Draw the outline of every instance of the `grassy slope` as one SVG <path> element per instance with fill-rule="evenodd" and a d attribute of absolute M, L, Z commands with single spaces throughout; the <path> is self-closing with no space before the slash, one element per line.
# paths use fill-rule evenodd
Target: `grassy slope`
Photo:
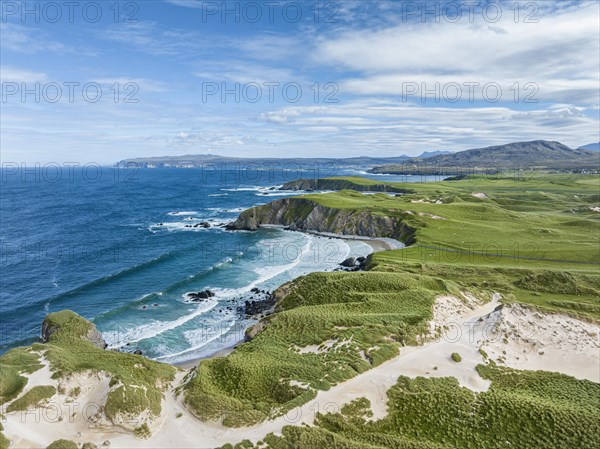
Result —
<path fill-rule="evenodd" d="M 236 426 L 254 423 L 281 413 L 314 397 L 317 389 L 327 389 L 396 355 L 401 343 L 414 343 L 420 334 L 426 330 L 426 323 L 431 317 L 431 307 L 436 295 L 450 290 L 457 291 L 457 286 L 426 276 L 414 276 L 401 273 L 314 273 L 295 281 L 295 289 L 279 304 L 280 312 L 272 316 L 265 330 L 250 342 L 243 345 L 227 357 L 203 361 L 198 368 L 198 374 L 186 387 L 186 400 L 189 407 L 202 419 L 223 419 L 226 425 Z M 324 353 L 300 353 L 297 349 L 312 345 L 319 345 L 328 340 L 345 342 Z M 290 385 L 291 380 L 308 384 L 308 389 Z"/>
<path fill-rule="evenodd" d="M 480 394 L 461 387 L 454 378 L 429 379 L 400 377 L 397 384 L 388 391 L 389 415 L 378 421 L 365 421 L 370 409 L 368 400 L 362 398 L 342 408 L 341 413 L 318 416 L 316 428 L 285 427 L 281 437 L 270 435 L 265 438 L 268 447 L 275 449 L 316 449 L 322 447 L 340 448 L 467 449 L 533 449 L 600 448 L 600 426 L 597 419 L 600 389 L 598 384 L 554 373 L 518 371 L 493 365 L 479 366 L 480 375 L 493 381 L 490 390 Z"/>
<path fill-rule="evenodd" d="M 368 208 L 383 215 L 392 215 L 403 217 L 408 224 L 417 228 L 417 242 L 422 245 L 438 246 L 449 249 L 482 252 L 490 255 L 499 253 L 508 256 L 600 262 L 600 227 L 600 214 L 589 209 L 591 205 L 600 206 L 600 176 L 576 177 L 572 175 L 549 176 L 522 180 L 488 177 L 476 177 L 460 181 L 414 184 L 390 183 L 412 189 L 418 193 L 398 197 L 382 194 L 366 196 L 358 192 L 346 191 L 320 195 L 306 195 L 306 197 L 326 206 L 344 209 L 355 209 Z M 488 195 L 487 199 L 472 197 L 473 192 L 482 192 Z M 433 214 L 447 219 L 436 220 L 428 216 L 419 216 L 418 213 Z M 406 216 L 405 211 L 413 211 L 416 215 Z M 432 203 L 414 203 L 421 200 Z M 434 204 L 439 199 L 444 204 Z M 356 178 L 346 178 L 355 182 Z"/>
<path fill-rule="evenodd" d="M 375 254 L 367 273 L 314 273 L 295 282 L 296 289 L 279 304 L 279 313 L 269 317 L 267 329 L 250 343 L 243 345 L 226 358 L 203 361 L 198 368 L 199 375 L 187 385 L 186 396 L 190 408 L 203 419 L 223 419 L 225 424 L 235 426 L 253 423 L 286 410 L 314 396 L 313 388 L 324 388 L 371 367 L 358 354 L 361 349 L 381 347 L 374 364 L 392 357 L 399 349 L 401 341 L 414 341 L 431 312 L 432 299 L 440 293 L 467 290 L 487 298 L 493 290 L 503 293 L 506 300 L 522 302 L 595 320 L 600 319 L 599 301 L 600 287 L 598 243 L 600 214 L 589 209 L 600 201 L 598 176 L 572 178 L 556 175 L 538 179 L 518 180 L 477 177 L 469 180 L 402 186 L 414 189 L 418 193 L 397 197 L 384 194 L 367 196 L 353 191 L 305 196 L 326 206 L 345 209 L 368 208 L 379 214 L 405 216 L 409 210 L 409 224 L 417 228 L 417 247 Z M 294 345 L 320 344 L 331 339 L 350 339 L 353 345 L 340 351 L 323 354 L 299 354 L 293 350 Z M 587 263 L 529 260 L 525 257 L 568 259 Z M 289 386 L 290 379 L 311 385 L 307 390 Z M 473 192 L 486 192 L 487 199 L 472 197 Z M 441 215 L 447 220 L 436 220 L 425 214 Z M 358 183 L 371 183 L 358 178 L 345 178 Z M 425 246 L 435 246 L 460 252 L 431 249 Z M 487 255 L 476 254 L 487 250 Z"/>
<path fill-rule="evenodd" d="M 46 358 L 50 361 L 55 377 L 62 377 L 72 373 L 87 371 L 104 371 L 110 375 L 113 388 L 109 394 L 104 411 L 108 418 L 114 420 L 118 418 L 119 412 L 138 416 L 143 410 L 148 410 L 155 416 L 160 415 L 162 394 L 165 385 L 174 378 L 175 370 L 172 366 L 152 361 L 142 356 L 100 349 L 80 337 L 86 333 L 85 329 L 89 322 L 70 311 L 63 311 L 53 315 L 65 314 L 54 320 L 66 327 L 54 334 L 47 344 L 36 344 L 32 347 L 38 352 L 43 351 Z"/>
<path fill-rule="evenodd" d="M 55 378 L 62 378 L 71 374 L 85 371 L 104 372 L 111 376 L 111 388 L 105 408 L 105 413 L 111 420 L 118 420 L 120 413 L 138 415 L 145 410 L 156 416 L 160 413 L 164 386 L 174 378 L 175 368 L 169 365 L 156 362 L 140 356 L 101 349 L 82 338 L 89 331 L 91 323 L 73 312 L 69 311 L 62 311 L 49 315 L 52 323 L 61 326 L 61 330 L 52 335 L 49 342 L 44 344 L 35 344 L 31 347 L 14 349 L 0 357 L 0 371 L 1 375 L 0 392 L 4 403 L 15 398 L 26 386 L 26 378 L 20 374 L 34 372 L 42 366 L 39 362 L 39 354 L 43 354 L 50 363 Z M 29 399 L 36 398 L 41 391 L 33 389 L 9 405 L 9 410 L 21 406 L 21 402 L 27 400 L 29 405 L 35 405 Z"/>

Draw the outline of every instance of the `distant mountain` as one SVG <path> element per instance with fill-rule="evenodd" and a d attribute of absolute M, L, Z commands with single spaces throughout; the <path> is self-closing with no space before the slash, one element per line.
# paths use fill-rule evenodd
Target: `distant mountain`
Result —
<path fill-rule="evenodd" d="M 577 149 L 580 149 L 592 151 L 600 151 L 600 142 L 596 143 L 591 143 L 580 147 Z"/>
<path fill-rule="evenodd" d="M 205 154 L 203 155 L 165 156 L 157 157 L 146 157 L 126 159 L 114 164 L 119 167 L 129 167 L 134 166 L 144 168 L 188 168 L 201 167 L 209 165 L 225 165 L 229 168 L 234 165 L 240 165 L 255 164 L 263 166 L 273 166 L 277 167 L 288 166 L 293 169 L 295 165 L 308 168 L 315 165 L 334 165 L 340 167 L 370 167 L 375 165 L 392 164 L 399 164 L 411 157 L 405 155 L 393 157 L 373 157 L 363 156 L 348 158 L 250 158 L 228 157 L 217 155 L 211 155 Z"/>
<path fill-rule="evenodd" d="M 558 142 L 537 140 L 526 142 L 518 142 L 502 145 L 479 148 L 424 158 L 419 157 L 408 159 L 398 164 L 386 164 L 372 169 L 372 173 L 401 173 L 464 172 L 468 170 L 481 171 L 505 168 L 517 168 L 578 169 L 597 169 L 600 165 L 600 155 L 596 152 L 585 149 L 572 149 Z"/>
<path fill-rule="evenodd" d="M 418 156 L 416 157 L 418 158 L 425 159 L 423 158 L 428 158 L 439 155 L 448 154 L 452 153 L 451 151 L 447 151 L 444 150 L 440 151 L 428 151 L 424 152 Z"/>

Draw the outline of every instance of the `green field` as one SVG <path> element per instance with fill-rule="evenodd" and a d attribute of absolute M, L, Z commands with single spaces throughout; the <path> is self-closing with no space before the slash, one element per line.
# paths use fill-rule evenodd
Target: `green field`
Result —
<path fill-rule="evenodd" d="M 367 209 L 377 214 L 399 217 L 416 229 L 416 244 L 401 250 L 378 253 L 371 259 L 367 273 L 315 273 L 298 279 L 278 306 L 278 312 L 266 319 L 263 332 L 227 357 L 203 361 L 198 368 L 198 375 L 186 386 L 186 402 L 201 419 L 222 419 L 227 426 L 247 425 L 282 413 L 314 397 L 317 389 L 326 389 L 396 355 L 403 345 L 418 342 L 430 313 L 435 296 L 449 292 L 469 291 L 483 299 L 489 299 L 494 291 L 502 293 L 505 302 L 521 302 L 550 311 L 559 311 L 593 321 L 600 320 L 600 213 L 592 209 L 600 204 L 600 176 L 548 175 L 531 179 L 511 179 L 479 176 L 458 181 L 398 185 L 416 192 L 398 197 L 386 194 L 366 195 L 350 190 L 326 194 L 313 194 L 303 196 L 330 208 L 358 210 Z M 333 349 L 316 353 L 298 352 L 298 348 L 332 342 L 337 342 Z M 343 178 L 356 183 L 372 183 L 359 178 Z M 438 447 L 399 444 L 395 447 Z"/>

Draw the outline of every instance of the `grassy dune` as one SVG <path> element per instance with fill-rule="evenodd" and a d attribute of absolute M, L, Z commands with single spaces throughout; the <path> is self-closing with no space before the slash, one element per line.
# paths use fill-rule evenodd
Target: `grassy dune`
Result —
<path fill-rule="evenodd" d="M 314 397 L 317 389 L 326 389 L 397 355 L 401 344 L 414 344 L 426 330 L 426 323 L 431 317 L 433 300 L 438 294 L 457 290 L 457 286 L 432 277 L 407 275 L 403 273 L 337 273 L 314 273 L 296 280 L 293 290 L 279 303 L 279 311 L 269 319 L 264 331 L 250 342 L 243 345 L 227 357 L 203 361 L 198 368 L 198 374 L 186 385 L 186 401 L 191 410 L 203 420 L 222 418 L 227 426 L 238 426 L 256 423 L 270 416 L 276 416 Z"/>
<path fill-rule="evenodd" d="M 127 415 L 138 416 L 145 411 L 156 417 L 161 413 L 161 402 L 166 385 L 174 379 L 175 368 L 169 365 L 156 362 L 141 356 L 101 349 L 95 346 L 84 338 L 93 324 L 71 311 L 61 311 L 48 316 L 48 320 L 61 328 L 50 337 L 50 342 L 44 344 L 36 343 L 30 347 L 13 349 L 0 357 L 0 392 L 2 403 L 9 402 L 20 394 L 27 384 L 27 380 L 22 374 L 35 372 L 42 367 L 39 358 L 41 353 L 49 362 L 55 378 L 60 379 L 75 373 L 90 371 L 103 372 L 111 377 L 111 390 L 108 396 L 104 411 L 107 417 L 117 423 Z M 7 411 L 23 410 L 53 396 L 55 392 L 53 387 L 34 387 L 8 406 Z"/>
<path fill-rule="evenodd" d="M 493 365 L 479 366 L 480 375 L 493 381 L 490 390 L 479 394 L 460 386 L 454 378 L 429 379 L 400 377 L 397 384 L 388 391 L 389 415 L 378 421 L 366 421 L 370 408 L 369 401 L 363 398 L 342 408 L 341 413 L 318 416 L 316 428 L 285 427 L 281 437 L 270 435 L 265 438 L 268 447 L 275 449 L 290 449 L 294 448 L 315 449 L 322 447 L 361 449 L 384 449 L 391 448 L 414 449 L 506 449 L 510 448 L 533 449 L 596 448 L 600 446 L 600 425 L 597 419 L 599 386 L 589 381 L 581 381 L 560 374 L 541 372 L 527 372 L 498 367 Z"/>
<path fill-rule="evenodd" d="M 377 214 L 400 217 L 416 229 L 416 244 L 406 249 L 379 253 L 370 260 L 369 271 L 360 273 L 316 273 L 297 279 L 278 305 L 278 312 L 266 320 L 263 332 L 225 358 L 203 361 L 198 368 L 198 374 L 185 389 L 187 405 L 202 419 L 222 419 L 227 426 L 248 425 L 281 413 L 314 397 L 317 389 L 326 389 L 396 355 L 403 344 L 417 343 L 431 314 L 434 298 L 440 294 L 467 291 L 488 299 L 493 292 L 501 292 L 507 302 L 522 302 L 547 310 L 564 312 L 590 320 L 600 320 L 600 250 L 600 214 L 590 208 L 599 206 L 600 176 L 548 176 L 522 180 L 479 176 L 459 181 L 401 185 L 416 192 L 398 197 L 385 194 L 365 195 L 351 190 L 305 197 L 331 208 L 359 210 L 368 209 Z M 423 444 L 408 436 L 373 437 L 373 441 L 354 441 L 357 434 L 370 434 L 368 429 L 336 433 L 327 428 L 311 430 L 288 429 L 291 442 L 271 440 L 272 447 L 323 447 L 334 442 L 341 447 L 447 447 L 450 441 L 432 439 Z M 465 398 L 467 408 L 482 400 L 450 380 L 424 381 L 428 389 L 445 389 Z M 464 435 L 459 447 L 481 447 L 476 436 L 470 443 Z M 313 439 L 319 444 L 299 444 L 304 438 Z M 343 179 L 362 184 L 372 182 L 356 178 Z M 316 346 L 319 351 L 307 352 L 299 348 Z M 433 409 L 430 418 L 434 422 L 440 415 Z M 489 397 L 497 401 L 505 400 L 490 393 Z M 448 421 L 449 429 L 457 423 Z"/>

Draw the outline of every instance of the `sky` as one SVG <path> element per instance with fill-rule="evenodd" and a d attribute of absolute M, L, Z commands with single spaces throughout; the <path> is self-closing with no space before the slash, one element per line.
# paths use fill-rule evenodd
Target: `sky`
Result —
<path fill-rule="evenodd" d="M 576 147 L 600 140 L 600 1 L 483 2 L 347 1 L 204 1 L 200 0 L 29 2 L 2 1 L 0 71 L 2 88 L 0 134 L 1 163 L 40 164 L 71 162 L 109 164 L 132 157 L 202 154 L 248 157 L 324 157 L 417 155 L 425 151 L 445 150 L 454 151 L 525 140 L 546 139 Z"/>

